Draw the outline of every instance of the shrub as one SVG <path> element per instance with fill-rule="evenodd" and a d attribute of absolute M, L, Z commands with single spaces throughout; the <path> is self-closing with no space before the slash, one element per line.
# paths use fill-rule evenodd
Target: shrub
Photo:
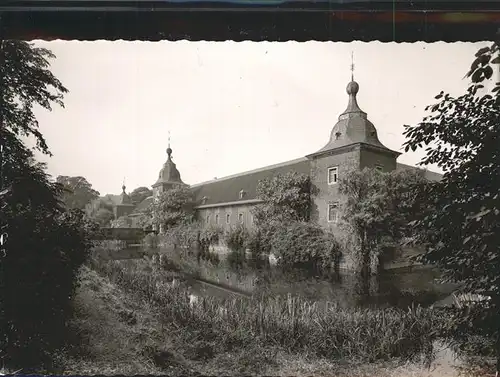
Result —
<path fill-rule="evenodd" d="M 207 251 L 211 245 L 212 246 L 217 245 L 220 241 L 223 234 L 223 229 L 219 226 L 213 225 L 203 228 L 199 233 L 199 243 L 200 243 L 199 247 Z"/>
<path fill-rule="evenodd" d="M 158 248 L 160 241 L 160 240 L 159 236 L 153 233 L 149 233 L 143 238 L 142 243 L 144 247 L 149 248 Z"/>
<path fill-rule="evenodd" d="M 200 225 L 194 221 L 189 223 L 185 223 L 167 228 L 163 236 L 166 242 L 172 244 L 176 246 L 187 247 L 191 247 L 196 241 L 198 235 L 200 231 Z"/>
<path fill-rule="evenodd" d="M 244 251 L 240 250 L 232 250 L 228 253 L 226 261 L 231 268 L 240 268 L 244 265 L 245 261 L 245 256 Z"/>
<path fill-rule="evenodd" d="M 245 246 L 250 238 L 250 234 L 246 228 L 243 224 L 238 224 L 233 226 L 226 232 L 225 236 L 225 240 L 228 247 L 231 251 L 238 252 L 244 252 Z"/>
<path fill-rule="evenodd" d="M 340 246 L 332 235 L 324 231 L 319 225 L 305 222 L 293 222 L 276 229 L 272 234 L 270 242 L 273 249 L 279 258 L 279 264 L 284 267 L 300 267 L 310 269 L 330 269 L 334 263 L 338 261 L 340 250 Z"/>

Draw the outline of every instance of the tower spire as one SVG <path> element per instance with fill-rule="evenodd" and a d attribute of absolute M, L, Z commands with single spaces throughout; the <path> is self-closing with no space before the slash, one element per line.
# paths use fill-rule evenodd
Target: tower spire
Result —
<path fill-rule="evenodd" d="M 354 55 L 352 51 L 351 53 L 351 81 L 354 81 L 354 66 L 355 68 L 354 61 Z"/>

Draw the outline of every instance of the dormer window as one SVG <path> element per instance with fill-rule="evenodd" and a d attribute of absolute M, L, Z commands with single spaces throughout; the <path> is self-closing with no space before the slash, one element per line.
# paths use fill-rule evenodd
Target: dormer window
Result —
<path fill-rule="evenodd" d="M 336 132 L 335 135 L 336 140 L 338 140 L 340 138 L 341 134 L 341 132 Z"/>
<path fill-rule="evenodd" d="M 239 198 L 242 199 L 245 197 L 246 193 L 244 190 L 240 190 L 239 194 Z"/>
<path fill-rule="evenodd" d="M 338 181 L 338 167 L 332 167 L 328 169 L 328 178 L 327 176 L 328 181 L 328 185 L 332 185 L 337 183 Z"/>
<path fill-rule="evenodd" d="M 208 199 L 208 197 L 204 196 L 201 200 L 202 205 L 205 205 L 207 203 Z"/>
<path fill-rule="evenodd" d="M 383 166 L 381 165 L 376 165 L 375 168 L 377 171 L 382 172 L 383 172 Z"/>

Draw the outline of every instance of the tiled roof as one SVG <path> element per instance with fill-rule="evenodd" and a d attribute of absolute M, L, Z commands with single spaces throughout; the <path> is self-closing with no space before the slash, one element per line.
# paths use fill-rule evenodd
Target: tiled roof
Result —
<path fill-rule="evenodd" d="M 256 192 L 258 181 L 272 177 L 278 174 L 285 174 L 292 171 L 309 175 L 310 173 L 310 161 L 305 157 L 283 163 L 262 168 L 235 175 L 230 176 L 191 186 L 192 191 L 195 196 L 196 205 L 206 205 L 231 202 L 246 201 L 256 199 Z M 244 190 L 244 196 L 240 199 L 240 191 Z M 208 198 L 205 202 L 201 202 L 204 197 Z"/>
<path fill-rule="evenodd" d="M 292 171 L 309 175 L 310 173 L 310 164 L 308 158 L 301 158 L 283 163 L 222 178 L 191 186 L 191 188 L 195 196 L 195 201 L 198 206 L 204 205 L 209 206 L 214 204 L 231 203 L 235 204 L 239 202 L 243 202 L 256 199 L 256 189 L 259 180 L 269 178 L 278 174 L 285 174 Z M 425 173 L 426 178 L 432 181 L 436 181 L 441 179 L 441 174 L 426 170 Z M 410 169 L 419 169 L 416 167 L 398 163 L 397 170 Z M 244 197 L 240 198 L 239 194 L 242 189 L 245 193 Z M 205 202 L 201 202 L 204 197 L 208 198 Z"/>
<path fill-rule="evenodd" d="M 425 169 L 425 178 L 426 178 L 430 181 L 440 181 L 442 178 L 442 174 L 441 174 L 428 170 Z M 406 169 L 414 170 L 421 169 L 421 168 L 399 163 L 397 163 L 396 171 L 397 170 L 408 170 Z"/>
<path fill-rule="evenodd" d="M 373 123 L 368 120 L 367 114 L 360 109 L 358 105 L 356 96 L 359 90 L 359 84 L 352 80 L 348 85 L 346 90 L 349 97 L 347 109 L 340 115 L 336 124 L 332 129 L 329 142 L 322 148 L 312 155 L 319 154 L 323 152 L 354 144 L 361 143 L 370 145 L 390 151 L 385 145 L 381 143 L 377 135 L 377 131 Z M 399 155 L 400 153 L 392 151 L 391 152 Z"/>

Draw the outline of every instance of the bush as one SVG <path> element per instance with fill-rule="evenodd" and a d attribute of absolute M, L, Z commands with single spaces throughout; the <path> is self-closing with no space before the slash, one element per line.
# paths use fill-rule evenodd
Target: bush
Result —
<path fill-rule="evenodd" d="M 232 250 L 228 253 L 226 261 L 231 268 L 240 268 L 244 265 L 245 261 L 245 255 L 244 251 L 240 250 L 239 251 L 233 250 Z"/>
<path fill-rule="evenodd" d="M 185 223 L 175 226 L 166 229 L 163 237 L 166 242 L 174 245 L 188 248 L 193 246 L 197 239 L 198 235 L 200 231 L 200 225 L 194 221 L 190 223 Z"/>
<path fill-rule="evenodd" d="M 18 206 L 15 214 L 9 221 L 9 243 L 6 257 L 2 260 L 3 268 L 0 278 L 3 284 L 1 295 L 3 314 L 0 324 L 4 330 L 3 334 L 7 337 L 1 348 L 7 353 L 4 359 L 6 365 L 25 368 L 50 362 L 50 352 L 63 345 L 65 340 L 65 322 L 72 314 L 71 304 L 77 284 L 76 276 L 80 267 L 87 258 L 91 247 L 90 234 L 92 225 L 84 219 L 82 210 L 74 210 L 59 214 L 49 214 L 44 211 L 20 211 Z M 25 237 L 28 228 L 30 237 Z"/>
<path fill-rule="evenodd" d="M 331 268 L 333 264 L 338 263 L 340 248 L 339 244 L 331 234 L 324 231 L 319 225 L 305 222 L 295 222 L 286 224 L 279 228 L 276 228 L 272 234 L 270 241 L 272 248 L 279 258 L 279 264 L 284 267 L 288 267 L 327 270 Z"/>
<path fill-rule="evenodd" d="M 158 248 L 160 243 L 160 239 L 159 236 L 153 233 L 149 233 L 143 238 L 142 243 L 144 247 L 149 248 Z"/>
<path fill-rule="evenodd" d="M 225 236 L 225 240 L 228 247 L 231 251 L 238 252 L 244 252 L 245 246 L 250 238 L 250 234 L 246 228 L 243 224 L 238 224 L 233 226 L 226 232 Z"/>
<path fill-rule="evenodd" d="M 210 246 L 213 246 L 219 244 L 222 234 L 223 236 L 223 231 L 221 227 L 214 225 L 210 225 L 210 226 L 202 228 L 199 234 L 199 247 L 204 250 L 208 251 Z"/>

